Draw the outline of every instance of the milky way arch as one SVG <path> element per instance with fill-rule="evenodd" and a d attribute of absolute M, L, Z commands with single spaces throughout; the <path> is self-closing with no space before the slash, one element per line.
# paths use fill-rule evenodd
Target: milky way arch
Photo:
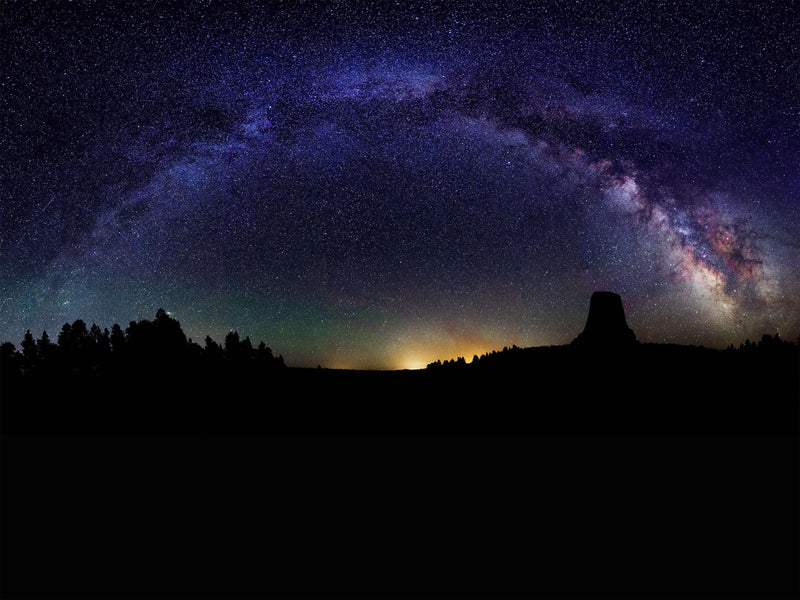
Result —
<path fill-rule="evenodd" d="M 303 364 L 398 366 L 391 357 L 411 353 L 423 360 L 450 353 L 470 354 L 513 343 L 525 345 L 568 342 L 581 328 L 590 291 L 610 288 L 622 294 L 640 339 L 723 345 L 774 330 L 797 336 L 798 251 L 795 232 L 798 214 L 785 161 L 764 162 L 766 149 L 741 141 L 753 123 L 740 120 L 741 107 L 721 104 L 673 78 L 669 94 L 655 88 L 666 72 L 614 59 L 614 46 L 597 46 L 594 54 L 505 26 L 504 35 L 483 46 L 451 24 L 449 35 L 431 38 L 429 32 L 383 39 L 378 50 L 354 33 L 355 43 L 294 40 L 283 45 L 250 32 L 229 31 L 209 45 L 173 36 L 174 54 L 144 52 L 130 82 L 111 78 L 87 106 L 61 110 L 82 123 L 51 121 L 49 131 L 35 114 L 16 107 L 44 142 L 39 156 L 20 149 L 13 174 L 6 173 L 2 332 L 8 339 L 79 317 L 109 325 L 146 316 L 165 305 L 197 339 L 236 328 L 261 338 Z M 766 146 L 785 138 L 779 121 Z M 495 31 L 498 26 L 471 24 L 465 31 Z M 53 95 L 51 84 L 40 83 L 39 93 Z M 131 92 L 108 96 L 111 87 Z"/>

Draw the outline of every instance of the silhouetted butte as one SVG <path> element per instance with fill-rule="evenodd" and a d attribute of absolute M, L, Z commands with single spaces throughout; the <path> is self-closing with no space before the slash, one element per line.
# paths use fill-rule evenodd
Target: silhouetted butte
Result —
<path fill-rule="evenodd" d="M 590 302 L 589 312 L 584 330 L 573 342 L 574 345 L 582 347 L 622 347 L 631 346 L 636 343 L 636 337 L 633 331 L 628 327 L 621 298 L 618 294 L 607 291 L 593 292 Z"/>

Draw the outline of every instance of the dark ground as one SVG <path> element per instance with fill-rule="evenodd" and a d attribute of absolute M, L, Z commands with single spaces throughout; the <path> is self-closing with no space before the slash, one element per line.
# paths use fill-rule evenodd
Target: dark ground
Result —
<path fill-rule="evenodd" d="M 580 351 L 567 346 L 513 350 L 474 365 L 452 366 L 416 371 L 355 371 L 289 368 L 264 372 L 240 366 L 210 369 L 201 364 L 125 369 L 99 375 L 91 373 L 17 377 L 3 386 L 3 432 L 102 433 L 503 433 L 797 433 L 800 420 L 800 358 L 796 344 L 774 352 L 723 352 L 696 347 L 643 344 L 628 349 Z"/>
<path fill-rule="evenodd" d="M 761 597 L 798 596 L 798 401 L 796 356 L 754 356 L 666 346 L 641 346 L 629 353 L 576 354 L 565 348 L 523 350 L 499 364 L 414 372 L 358 372 L 292 369 L 270 374 L 181 372 L 54 380 L 3 382 L 2 597 Z"/>

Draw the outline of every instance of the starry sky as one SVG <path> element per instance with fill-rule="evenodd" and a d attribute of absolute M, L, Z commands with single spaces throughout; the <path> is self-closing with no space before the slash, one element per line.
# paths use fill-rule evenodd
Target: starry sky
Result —
<path fill-rule="evenodd" d="M 291 366 L 396 369 L 503 348 L 569 343 L 583 328 L 592 291 L 609 289 L 622 295 L 629 324 L 641 341 L 728 346 L 769 333 L 796 340 L 800 326 L 800 6 L 788 2 L 538 2 L 526 3 L 388 2 L 222 3 L 214 0 L 195 3 L 5 2 L 0 5 L 1 72 L 0 78 L 0 340 L 18 343 L 27 329 L 55 337 L 62 324 L 80 318 L 105 328 L 169 311 L 193 340 L 222 339 L 230 329 L 265 342 Z"/>

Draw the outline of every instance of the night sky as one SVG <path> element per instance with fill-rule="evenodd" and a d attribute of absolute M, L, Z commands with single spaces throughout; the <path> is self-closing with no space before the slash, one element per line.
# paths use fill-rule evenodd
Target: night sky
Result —
<path fill-rule="evenodd" d="M 207 334 L 220 342 L 230 329 L 268 344 L 290 366 L 405 368 L 496 349 L 568 343 L 582 330 L 593 290 L 613 290 L 622 296 L 629 324 L 640 341 L 725 346 L 770 333 L 795 341 L 800 331 L 800 11 L 796 2 L 646 2 L 548 2 L 501 5 L 416 2 L 243 4 L 213 1 L 200 3 L 4 2 L 0 5 L 0 149 L 0 341 L 20 342 L 26 330 L 55 337 L 63 324 L 79 318 L 104 327 L 149 318 L 162 306 L 201 344 Z"/>

